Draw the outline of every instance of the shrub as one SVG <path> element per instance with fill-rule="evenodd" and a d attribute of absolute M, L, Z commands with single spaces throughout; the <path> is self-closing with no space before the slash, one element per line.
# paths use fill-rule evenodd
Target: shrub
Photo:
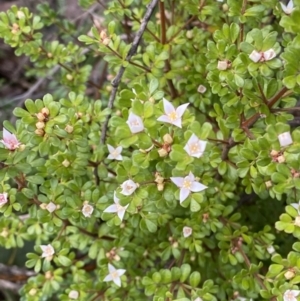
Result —
<path fill-rule="evenodd" d="M 300 277 L 300 163 L 299 156 L 300 131 L 296 128 L 300 75 L 298 59 L 300 55 L 299 23 L 300 1 L 295 0 L 286 5 L 275 0 L 180 1 L 110 0 L 107 5 L 104 20 L 94 17 L 91 31 L 83 24 L 79 29 L 45 4 L 39 5 L 37 13 L 13 5 L 8 12 L 0 14 L 0 36 L 20 55 L 28 56 L 33 64 L 27 74 L 42 77 L 58 70 L 48 88 L 51 93 L 37 100 L 26 99 L 23 107 L 15 107 L 16 125 L 4 121 L 2 144 L 0 150 L 0 199 L 1 225 L 0 244 L 8 249 L 24 247 L 24 241 L 33 241 L 34 247 L 27 255 L 26 267 L 36 272 L 21 289 L 21 300 L 178 300 L 214 301 L 219 300 L 297 300 Z M 102 2 L 78 1 L 88 12 Z M 58 30 L 59 38 L 52 41 L 46 30 Z M 92 76 L 97 68 L 103 72 L 102 76 Z"/>

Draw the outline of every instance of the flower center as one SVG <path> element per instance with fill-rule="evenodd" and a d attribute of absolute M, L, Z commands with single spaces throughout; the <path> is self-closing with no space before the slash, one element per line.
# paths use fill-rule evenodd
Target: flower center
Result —
<path fill-rule="evenodd" d="M 116 204 L 116 206 L 117 212 L 123 211 L 122 210 L 123 208 L 124 207 L 119 204 Z"/>
<path fill-rule="evenodd" d="M 118 151 L 115 149 L 112 153 L 113 156 L 116 157 L 119 155 Z"/>
<path fill-rule="evenodd" d="M 192 184 L 190 180 L 184 180 L 183 184 L 183 188 L 190 189 L 191 188 L 191 184 Z"/>
<path fill-rule="evenodd" d="M 171 121 L 174 121 L 178 119 L 176 112 L 177 111 L 175 111 L 171 112 L 171 113 L 167 115 Z"/>
<path fill-rule="evenodd" d="M 119 278 L 118 273 L 117 271 L 113 271 L 112 273 L 111 271 L 111 276 L 114 280 L 115 279 Z"/>
<path fill-rule="evenodd" d="M 52 248 L 49 246 L 47 246 L 44 253 L 48 256 L 51 256 L 52 254 Z"/>
<path fill-rule="evenodd" d="M 83 210 L 85 210 L 83 211 L 87 214 L 90 214 L 92 211 L 92 207 L 89 205 L 85 205 Z"/>
<path fill-rule="evenodd" d="M 197 143 L 193 143 L 189 145 L 190 152 L 194 154 L 195 153 L 201 152 L 200 151 L 200 147 L 199 142 L 195 142 Z"/>
<path fill-rule="evenodd" d="M 133 126 L 140 126 L 140 124 L 138 120 L 136 119 L 133 120 L 129 123 Z"/>
<path fill-rule="evenodd" d="M 127 190 L 129 191 L 133 189 L 133 186 L 127 185 L 126 186 L 126 190 Z"/>
<path fill-rule="evenodd" d="M 292 294 L 294 293 L 290 291 L 285 294 L 285 298 L 283 298 L 287 301 L 293 301 L 295 298 L 294 294 Z"/>
<path fill-rule="evenodd" d="M 4 202 L 5 200 L 4 195 L 0 195 L 0 202 Z"/>

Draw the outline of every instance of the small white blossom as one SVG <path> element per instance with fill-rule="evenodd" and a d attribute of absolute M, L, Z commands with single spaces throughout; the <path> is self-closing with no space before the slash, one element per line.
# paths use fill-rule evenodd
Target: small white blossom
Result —
<path fill-rule="evenodd" d="M 228 70 L 226 69 L 230 66 L 229 65 L 227 60 L 221 60 L 223 61 L 218 61 L 217 68 L 217 69 L 221 71 L 226 70 Z"/>
<path fill-rule="evenodd" d="M 91 217 L 92 212 L 93 214 L 94 207 L 92 205 L 88 204 L 89 203 L 85 201 L 81 211 L 84 216 L 87 217 Z"/>
<path fill-rule="evenodd" d="M 169 123 L 181 128 L 182 118 L 183 115 L 186 109 L 189 104 L 188 103 L 181 105 L 175 109 L 173 105 L 167 100 L 164 98 L 163 97 L 163 102 L 165 115 L 160 116 L 157 120 L 160 121 Z"/>
<path fill-rule="evenodd" d="M 126 209 L 128 208 L 129 204 L 125 206 L 121 206 L 119 203 L 119 199 L 116 195 L 116 192 L 114 192 L 114 203 L 116 204 L 111 205 L 103 211 L 105 212 L 112 213 L 117 213 L 117 214 L 122 222 L 125 214 Z"/>
<path fill-rule="evenodd" d="M 199 85 L 197 89 L 197 93 L 198 92 L 202 94 L 204 94 L 206 92 L 207 88 L 205 86 L 201 85 Z"/>
<path fill-rule="evenodd" d="M 120 287 L 121 285 L 121 281 L 120 277 L 127 271 L 124 269 L 117 269 L 113 266 L 110 264 L 108 264 L 108 266 L 109 274 L 105 277 L 103 281 L 107 282 L 109 281 L 113 281 L 116 285 Z"/>
<path fill-rule="evenodd" d="M 205 141 L 200 140 L 195 134 L 192 134 L 185 146 L 184 149 L 188 154 L 189 155 L 193 157 L 200 158 L 203 154 L 206 147 L 207 142 Z"/>
<path fill-rule="evenodd" d="M 288 4 L 286 5 L 280 2 L 281 7 L 285 14 L 291 14 L 294 9 L 294 7 L 293 0 L 290 0 Z"/>
<path fill-rule="evenodd" d="M 249 56 L 249 57 L 252 61 L 256 63 L 260 61 L 262 57 L 262 53 L 259 52 L 255 50 L 253 50 Z"/>
<path fill-rule="evenodd" d="M 299 203 L 291 203 L 290 205 L 295 208 L 298 212 L 299 215 L 300 213 L 300 200 Z"/>
<path fill-rule="evenodd" d="M 271 254 L 275 253 L 275 248 L 271 245 L 267 247 L 267 250 L 269 254 Z"/>
<path fill-rule="evenodd" d="M 51 202 L 47 204 L 46 209 L 47 210 L 51 213 L 55 211 L 57 207 L 53 202 Z"/>
<path fill-rule="evenodd" d="M 297 301 L 297 296 L 299 295 L 300 291 L 298 290 L 286 290 L 283 296 L 283 300 L 286 301 Z"/>
<path fill-rule="evenodd" d="M 0 141 L 6 148 L 10 150 L 14 150 L 18 148 L 19 147 L 21 143 L 18 140 L 14 134 L 12 134 L 4 128 L 3 129 L 3 139 L 1 140 Z"/>
<path fill-rule="evenodd" d="M 194 176 L 190 171 L 189 175 L 183 178 L 184 177 L 172 177 L 170 178 L 173 183 L 178 187 L 180 188 L 180 203 L 181 203 L 188 197 L 191 192 L 199 192 L 207 188 L 208 187 L 196 181 Z"/>
<path fill-rule="evenodd" d="M 49 245 L 40 245 L 40 247 L 42 251 L 43 252 L 41 256 L 42 258 L 51 259 L 52 257 L 53 254 L 54 256 L 55 251 L 51 244 L 47 244 Z"/>
<path fill-rule="evenodd" d="M 293 143 L 293 142 L 290 132 L 285 132 L 283 133 L 278 135 L 278 139 L 281 147 L 284 147 L 289 145 Z"/>
<path fill-rule="evenodd" d="M 264 52 L 263 53 L 263 57 L 265 61 L 267 61 L 271 60 L 276 57 L 276 53 L 272 48 Z"/>
<path fill-rule="evenodd" d="M 198 297 L 193 301 L 203 301 L 203 299 L 199 297 Z M 218 2 L 222 2 L 223 0 L 222 1 L 218 0 Z"/>
<path fill-rule="evenodd" d="M 9 194 L 5 193 L 0 193 L 0 208 L 5 205 L 8 201 L 7 196 Z"/>
<path fill-rule="evenodd" d="M 117 160 L 122 161 L 123 158 L 121 154 L 122 150 L 122 146 L 120 146 L 116 148 L 112 147 L 111 145 L 107 144 L 108 149 L 110 154 L 108 155 L 107 159 Z"/>
<path fill-rule="evenodd" d="M 132 180 L 128 180 L 124 182 L 121 185 L 122 191 L 120 192 L 124 195 L 128 196 L 132 194 L 138 187 L 138 185 L 134 182 Z"/>
<path fill-rule="evenodd" d="M 68 295 L 69 298 L 74 300 L 78 299 L 79 295 L 79 292 L 75 290 L 71 290 Z"/>
<path fill-rule="evenodd" d="M 136 133 L 140 132 L 144 130 L 144 125 L 142 120 L 141 117 L 140 117 L 136 115 L 131 112 L 129 113 L 128 119 L 126 123 L 127 123 L 130 129 L 131 133 L 135 134 Z"/>
<path fill-rule="evenodd" d="M 192 230 L 193 231 L 191 227 L 189 227 L 185 226 L 184 228 L 183 226 L 183 235 L 185 238 L 190 236 L 192 234 Z"/>

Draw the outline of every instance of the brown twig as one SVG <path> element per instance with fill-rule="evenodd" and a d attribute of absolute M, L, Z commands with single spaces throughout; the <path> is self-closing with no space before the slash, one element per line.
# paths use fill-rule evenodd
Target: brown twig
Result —
<path fill-rule="evenodd" d="M 129 62 L 134 54 L 135 54 L 141 38 L 146 28 L 152 14 L 157 4 L 158 0 L 152 0 L 150 4 L 148 6 L 144 17 L 141 23 L 141 25 L 134 39 L 131 47 L 129 51 L 125 60 L 125 61 Z M 108 108 L 111 109 L 113 108 L 114 100 L 115 100 L 118 88 L 125 70 L 125 66 L 121 66 L 117 75 L 113 80 L 112 83 L 113 88 L 108 102 Z M 102 127 L 100 142 L 103 144 L 105 143 L 106 135 L 108 127 L 108 123 L 110 119 L 111 115 L 112 114 L 109 114 L 106 119 Z"/>

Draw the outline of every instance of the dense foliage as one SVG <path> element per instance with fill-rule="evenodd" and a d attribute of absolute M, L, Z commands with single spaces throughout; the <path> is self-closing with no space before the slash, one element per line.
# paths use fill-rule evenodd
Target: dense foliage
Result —
<path fill-rule="evenodd" d="M 300 0 L 281 3 L 276 0 L 208 0 L 154 1 L 154 11 L 149 21 L 143 18 L 151 8 L 150 0 L 109 0 L 102 18 L 96 16 L 102 1 L 80 0 L 80 5 L 91 13 L 93 21 L 91 31 L 87 21 L 78 29 L 46 4 L 39 5 L 33 14 L 27 8 L 15 7 L 0 15 L 0 37 L 20 55 L 28 56 L 32 63 L 27 76 L 45 77 L 56 68 L 48 93 L 41 99 L 27 99 L 22 107 L 15 107 L 16 125 L 4 121 L 0 152 L 0 245 L 7 249 L 22 248 L 27 240 L 33 242 L 34 248 L 27 255 L 26 267 L 36 272 L 21 289 L 21 300 L 153 300 L 157 301 L 275 300 L 296 301 L 299 295 L 300 267 L 300 130 L 294 127 L 298 112 L 297 100 L 300 90 Z M 148 25 L 140 41 L 135 41 L 134 36 L 144 24 Z M 53 40 L 46 33 L 50 30 L 58 32 L 60 37 Z M 98 68 L 103 74 L 95 78 L 94 71 Z M 138 47 L 135 54 L 132 46 L 136 43 Z"/>

